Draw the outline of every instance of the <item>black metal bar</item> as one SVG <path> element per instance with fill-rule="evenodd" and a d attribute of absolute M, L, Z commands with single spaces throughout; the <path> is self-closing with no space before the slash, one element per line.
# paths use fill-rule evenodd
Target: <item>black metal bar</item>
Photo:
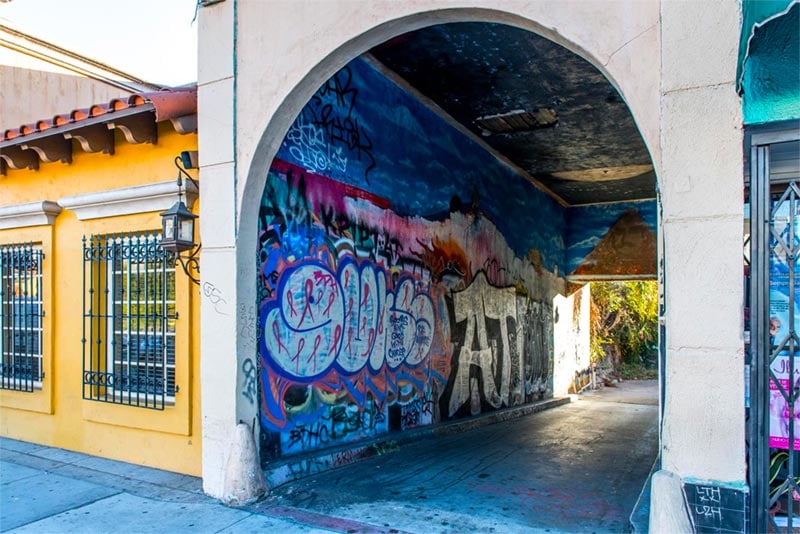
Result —
<path fill-rule="evenodd" d="M 82 329 L 82 336 L 81 340 L 82 348 L 82 398 L 87 400 L 87 382 L 89 382 L 86 366 L 86 326 L 87 318 L 86 295 L 86 275 L 87 253 L 90 257 L 90 253 L 87 250 L 87 240 L 85 234 L 82 238 L 83 263 L 82 270 L 82 286 L 84 289 L 82 292 L 82 310 L 83 314 Z"/>
<path fill-rule="evenodd" d="M 789 348 L 789 385 L 788 389 L 789 397 L 788 401 L 789 409 L 789 463 L 787 479 L 789 483 L 787 499 L 787 530 L 791 532 L 793 525 L 793 498 L 796 482 L 795 475 L 796 471 L 795 436 L 795 403 L 796 397 L 794 384 L 795 380 L 794 342 L 793 338 L 794 332 L 794 275 L 793 262 L 794 250 L 794 213 L 795 203 L 794 192 L 790 187 L 789 196 L 789 215 L 788 219 L 789 229 L 789 245 L 786 254 L 789 271 L 789 329 L 790 333 Z"/>
<path fill-rule="evenodd" d="M 31 331 L 32 323 L 29 310 L 32 298 L 32 253 L 33 249 L 32 244 L 22 247 L 23 251 L 21 255 L 22 267 L 22 305 L 20 310 L 22 315 L 21 350 L 20 362 L 22 366 L 22 374 L 20 382 L 25 390 L 33 390 L 32 371 L 32 361 L 31 347 L 29 347 L 29 335 Z"/>
<path fill-rule="evenodd" d="M 6 305 L 7 291 L 5 290 L 6 286 L 7 268 L 7 253 L 5 247 L 0 247 L 0 358 L 2 366 L 0 370 L 0 388 L 7 389 L 6 362 L 6 354 L 8 347 L 8 338 L 6 334 L 6 319 L 8 307 Z"/>
<path fill-rule="evenodd" d="M 0 246 L 0 326 L 0 388 L 19 391 L 32 392 L 41 384 L 43 359 L 41 337 L 42 325 L 39 310 L 43 308 L 41 276 L 43 257 L 39 246 L 33 243 L 17 243 Z"/>
<path fill-rule="evenodd" d="M 764 148 L 755 146 L 751 149 L 751 300 L 751 347 L 753 355 L 753 365 L 751 371 L 751 411 L 752 429 L 750 472 L 753 504 L 751 508 L 751 525 L 754 532 L 767 532 L 769 491 L 768 483 L 769 477 L 769 406 L 765 400 L 769 398 L 769 369 L 767 360 L 768 328 L 765 319 L 765 310 L 768 310 L 768 283 L 767 256 L 768 246 L 764 241 L 768 234 L 768 181 L 765 176 Z"/>
<path fill-rule="evenodd" d="M 151 233 L 141 234 L 128 233 L 124 235 L 93 237 L 92 244 L 83 256 L 90 273 L 88 290 L 83 298 L 91 300 L 92 312 L 85 315 L 90 331 L 91 368 L 84 371 L 84 385 L 91 385 L 96 388 L 87 398 L 100 401 L 163 410 L 166 404 L 167 395 L 174 396 L 174 390 L 168 370 L 168 339 L 174 335 L 168 324 L 168 297 L 173 288 L 174 276 L 170 282 L 167 272 L 167 257 L 158 242 L 156 235 Z M 101 358 L 105 349 L 105 369 Z"/>

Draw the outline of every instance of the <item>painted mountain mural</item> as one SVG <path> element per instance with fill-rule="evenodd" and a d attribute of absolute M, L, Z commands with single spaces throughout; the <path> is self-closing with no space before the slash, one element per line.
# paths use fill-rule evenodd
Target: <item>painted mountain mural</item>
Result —
<path fill-rule="evenodd" d="M 636 209 L 631 209 L 624 212 L 598 243 L 591 253 L 587 255 L 581 265 L 571 274 L 576 275 L 656 275 L 656 234 L 647 224 Z"/>

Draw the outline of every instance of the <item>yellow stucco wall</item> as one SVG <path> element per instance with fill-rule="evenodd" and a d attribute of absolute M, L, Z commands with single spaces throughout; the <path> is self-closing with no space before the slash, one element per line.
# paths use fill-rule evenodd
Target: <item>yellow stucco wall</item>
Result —
<path fill-rule="evenodd" d="M 42 389 L 30 393 L 0 390 L 0 432 L 3 436 L 193 475 L 201 475 L 199 364 L 199 291 L 177 266 L 176 272 L 176 303 L 179 318 L 176 324 L 176 402 L 162 411 L 104 403 L 82 399 L 82 368 L 83 284 L 82 237 L 97 234 L 160 229 L 159 212 L 153 212 L 81 221 L 71 211 L 64 209 L 52 225 L 0 230 L 0 244 L 32 241 L 41 244 L 45 255 L 43 266 L 44 336 Z M 84 153 L 75 143 L 72 164 L 42 163 L 38 171 L 8 169 L 7 176 L 0 176 L 0 207 L 44 200 L 56 201 L 63 197 L 170 180 L 177 175 L 172 159 L 183 150 L 197 150 L 197 135 L 178 135 L 166 121 L 159 125 L 158 144 L 128 144 L 117 131 L 115 155 Z M 199 212 L 199 200 L 192 211 Z"/>

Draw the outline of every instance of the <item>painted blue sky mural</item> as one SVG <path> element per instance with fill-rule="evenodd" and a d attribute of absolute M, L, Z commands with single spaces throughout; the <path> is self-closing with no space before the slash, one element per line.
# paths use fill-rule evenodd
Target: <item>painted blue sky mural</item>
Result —
<path fill-rule="evenodd" d="M 657 205 L 655 200 L 642 201 L 594 205 L 570 208 L 567 212 L 567 225 L 568 229 L 566 238 L 567 248 L 566 254 L 567 274 L 575 271 L 606 235 L 623 214 L 635 209 L 646 225 L 655 233 L 657 225 Z"/>
<path fill-rule="evenodd" d="M 292 125 L 277 155 L 281 159 L 362 189 L 389 200 L 393 211 L 402 215 L 417 215 L 432 219 L 444 218 L 451 209 L 472 210 L 476 207 L 496 225 L 519 257 L 526 257 L 531 247 L 540 251 L 545 267 L 552 270 L 556 265 L 562 273 L 565 266 L 563 235 L 566 229 L 564 209 L 510 167 L 500 161 L 413 96 L 386 77 L 364 59 L 357 57 L 318 90 Z"/>

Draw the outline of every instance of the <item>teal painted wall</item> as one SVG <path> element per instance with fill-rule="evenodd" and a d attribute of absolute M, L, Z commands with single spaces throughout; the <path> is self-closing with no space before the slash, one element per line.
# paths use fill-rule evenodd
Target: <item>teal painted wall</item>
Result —
<path fill-rule="evenodd" d="M 743 84 L 743 111 L 745 124 L 754 124 L 800 118 L 800 4 L 795 3 L 787 14 L 774 19 L 756 30 L 750 45 L 750 53 L 745 62 Z"/>

